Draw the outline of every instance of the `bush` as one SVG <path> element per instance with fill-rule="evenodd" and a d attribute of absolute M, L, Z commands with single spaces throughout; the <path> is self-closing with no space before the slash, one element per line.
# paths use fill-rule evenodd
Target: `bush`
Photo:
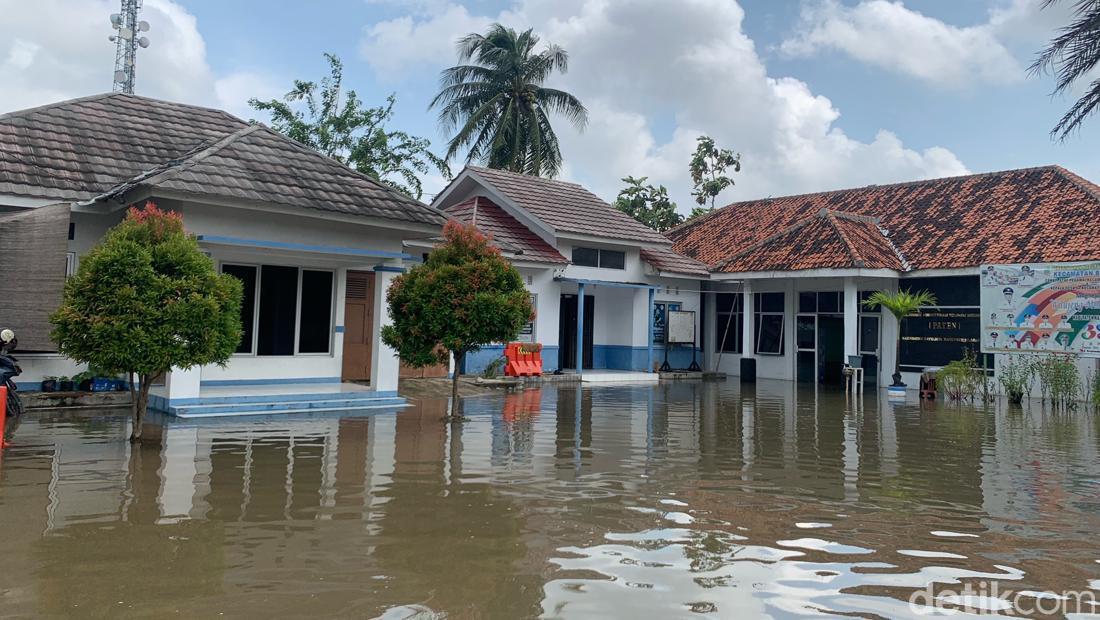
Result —
<path fill-rule="evenodd" d="M 1036 372 L 1036 364 L 1033 358 L 1026 356 L 1008 354 L 1007 363 L 1003 364 L 998 374 L 998 381 L 1001 385 L 1009 401 L 1019 405 L 1025 397 L 1030 398 L 1032 386 Z"/>
<path fill-rule="evenodd" d="M 1071 355 L 1051 355 L 1036 362 L 1036 370 L 1040 383 L 1040 388 L 1044 401 L 1048 400 L 1056 408 L 1070 409 L 1075 408 L 1082 392 L 1082 386 L 1076 363 L 1076 357 Z"/>
<path fill-rule="evenodd" d="M 979 392 L 985 385 L 985 370 L 977 367 L 977 360 L 975 354 L 969 350 L 965 350 L 962 360 L 952 361 L 936 374 L 938 387 L 951 399 L 957 401 L 968 400 L 973 401 Z"/>

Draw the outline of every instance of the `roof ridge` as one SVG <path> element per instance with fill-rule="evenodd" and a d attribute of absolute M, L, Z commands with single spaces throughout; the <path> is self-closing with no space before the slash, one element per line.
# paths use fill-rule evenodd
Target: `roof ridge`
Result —
<path fill-rule="evenodd" d="M 1060 165 L 1055 164 L 1051 167 L 1061 176 L 1064 177 L 1083 191 L 1098 201 L 1100 201 L 1100 187 L 1094 183 L 1070 170 Z"/>
<path fill-rule="evenodd" d="M 912 266 L 911 265 L 899 247 L 892 241 L 890 231 L 877 222 L 875 222 L 875 226 L 899 260 L 904 272 L 912 271 Z"/>
<path fill-rule="evenodd" d="M 0 115 L 0 121 L 6 120 L 10 118 L 21 117 L 50 109 L 63 107 L 71 104 L 97 100 L 121 95 L 124 93 L 112 92 L 101 93 L 58 101 L 31 107 L 7 112 Z"/>
<path fill-rule="evenodd" d="M 727 264 L 783 236 L 806 226 L 819 217 L 818 213 L 801 218 L 794 223 L 767 237 L 747 247 L 741 251 L 715 264 L 711 269 L 717 271 Z"/>
<path fill-rule="evenodd" d="M 476 166 L 468 164 L 464 167 L 473 170 L 482 170 L 497 173 L 502 173 L 507 175 L 548 182 L 573 186 L 589 191 L 582 185 L 576 182 L 538 176 L 525 173 L 520 173 L 503 169 L 486 167 L 487 166 Z"/>
<path fill-rule="evenodd" d="M 858 267 L 862 268 L 866 262 L 861 254 L 838 223 L 837 218 L 833 211 L 822 207 L 818 216 L 824 218 L 840 238 L 854 264 Z"/>

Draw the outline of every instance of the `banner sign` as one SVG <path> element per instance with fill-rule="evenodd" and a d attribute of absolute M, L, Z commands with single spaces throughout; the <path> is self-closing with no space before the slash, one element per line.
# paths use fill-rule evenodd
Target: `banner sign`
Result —
<path fill-rule="evenodd" d="M 1100 357 L 1100 262 L 1088 263 L 1025 265 L 986 265 L 981 267 L 981 297 L 982 351 L 987 353 L 1008 352 L 1057 352 L 1072 353 L 1087 357 Z"/>

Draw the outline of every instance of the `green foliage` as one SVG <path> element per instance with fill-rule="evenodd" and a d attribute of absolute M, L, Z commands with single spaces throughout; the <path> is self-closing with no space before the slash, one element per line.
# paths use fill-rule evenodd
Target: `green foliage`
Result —
<path fill-rule="evenodd" d="M 1075 355 L 1048 355 L 1036 361 L 1036 373 L 1038 377 L 1043 401 L 1049 401 L 1055 408 L 1066 409 L 1072 409 L 1076 407 L 1082 393 L 1082 384 L 1077 368 Z"/>
<path fill-rule="evenodd" d="M 1094 372 L 1091 378 L 1091 401 L 1094 407 L 1098 410 L 1100 410 L 1100 372 Z"/>
<path fill-rule="evenodd" d="M 637 178 L 629 176 L 622 179 L 628 185 L 619 194 L 614 204 L 616 208 L 656 231 L 663 232 L 672 228 L 683 221 L 683 217 L 676 212 L 676 204 L 670 200 L 665 186 L 643 185 L 648 177 L 641 177 Z"/>
<path fill-rule="evenodd" d="M 54 329 L 52 335 L 62 353 L 81 363 L 87 363 L 104 372 L 137 374 L 141 379 L 141 394 L 134 404 L 134 439 L 139 438 L 149 384 L 173 367 L 188 368 L 199 365 L 226 363 L 241 339 L 240 313 L 242 286 L 234 277 L 218 274 L 211 259 L 201 251 L 195 238 L 185 233 L 180 215 L 161 211 L 150 201 L 143 209 L 131 208 L 125 220 L 108 232 L 100 243 L 81 259 L 77 273 L 66 282 L 62 306 L 50 316 Z"/>
<path fill-rule="evenodd" d="M 1100 101 L 1100 80 L 1095 79 L 1094 70 L 1100 63 L 1100 3 L 1093 0 L 1076 0 L 1071 3 L 1072 21 L 1058 30 L 1048 46 L 1041 51 L 1029 70 L 1032 75 L 1053 73 L 1057 79 L 1053 95 L 1082 92 L 1078 99 L 1051 130 L 1051 136 L 1063 141 L 1071 134 L 1079 129 L 1086 118 L 1097 111 Z M 1043 9 L 1058 4 L 1063 0 L 1043 0 Z M 1080 82 L 1093 80 L 1081 89 L 1077 87 Z"/>
<path fill-rule="evenodd" d="M 968 349 L 964 351 L 962 359 L 952 361 L 936 373 L 937 388 L 943 391 L 951 399 L 959 402 L 966 400 L 973 401 L 985 384 L 985 370 L 978 367 L 976 356 L 973 351 Z"/>
<path fill-rule="evenodd" d="M 482 372 L 482 377 L 487 379 L 499 376 L 503 372 L 507 359 L 502 356 L 491 361 Z"/>
<path fill-rule="evenodd" d="M 296 141 L 378 180 L 419 200 L 423 194 L 420 176 L 437 171 L 449 180 L 451 173 L 446 161 L 431 152 L 429 140 L 385 127 L 391 122 L 396 101 L 395 94 L 388 95 L 385 106 L 365 107 L 353 89 L 342 93 L 342 63 L 334 54 L 324 54 L 330 65 L 330 75 L 319 82 L 295 80 L 294 87 L 282 100 L 274 99 L 267 101 L 251 98 L 249 103 L 255 110 L 269 112 L 274 129 Z M 304 103 L 304 112 L 291 104 Z"/>
<path fill-rule="evenodd" d="M 397 351 L 403 362 L 415 368 L 446 362 L 446 352 L 454 354 L 458 363 L 468 353 L 488 344 L 514 340 L 533 314 L 530 298 L 519 272 L 474 228 L 451 221 L 444 227 L 444 242 L 430 253 L 426 262 L 395 278 L 386 299 L 394 323 L 382 329 L 382 340 Z M 440 345 L 447 351 L 441 353 L 436 345 Z"/>
<path fill-rule="evenodd" d="M 1032 386 L 1037 371 L 1035 358 L 1031 356 L 1007 354 L 1007 360 L 1002 365 L 998 373 L 998 381 L 1004 390 L 1006 396 L 1010 402 L 1018 404 L 1022 402 L 1024 398 L 1030 398 Z"/>
<path fill-rule="evenodd" d="M 909 289 L 895 293 L 884 291 L 876 291 L 867 299 L 862 302 L 865 307 L 872 308 L 876 306 L 880 306 L 887 309 L 899 320 L 917 312 L 923 306 L 934 306 L 937 302 L 935 296 L 927 291 L 921 291 L 913 294 Z"/>
<path fill-rule="evenodd" d="M 542 52 L 534 52 L 540 39 L 529 29 L 521 33 L 494 23 L 485 34 L 471 33 L 458 41 L 458 54 L 461 64 L 442 71 L 439 91 L 430 104 L 430 109 L 440 106 L 439 123 L 445 132 L 457 131 L 449 142 L 446 157 L 448 162 L 463 149 L 467 149 L 467 162 L 481 162 L 491 168 L 553 178 L 560 170 L 562 161 L 558 139 L 550 121 L 550 114 L 562 114 L 580 131 L 587 124 L 587 111 L 578 99 L 569 93 L 541 85 L 555 72 L 567 72 L 568 54 L 558 46 L 548 45 Z"/>
<path fill-rule="evenodd" d="M 701 136 L 697 138 L 698 145 L 689 164 L 689 168 L 693 184 L 692 194 L 699 205 L 704 207 L 709 201 L 710 209 L 693 211 L 692 218 L 713 209 L 718 195 L 727 188 L 734 185 L 733 179 L 725 174 L 731 167 L 734 173 L 741 170 L 740 154 L 727 149 L 719 149 L 713 139 L 707 136 Z"/>

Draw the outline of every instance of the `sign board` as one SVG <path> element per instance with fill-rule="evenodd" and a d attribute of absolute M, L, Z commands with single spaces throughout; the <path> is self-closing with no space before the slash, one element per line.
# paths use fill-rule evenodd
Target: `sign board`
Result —
<path fill-rule="evenodd" d="M 689 344 L 695 342 L 695 313 L 692 311 L 669 310 L 667 314 L 668 321 L 667 332 L 667 342 L 671 344 Z"/>
<path fill-rule="evenodd" d="M 1064 352 L 1090 357 L 1100 357 L 1100 262 L 1026 265 L 984 265 L 981 269 L 981 305 L 982 351 L 987 353 L 1010 352 Z"/>

